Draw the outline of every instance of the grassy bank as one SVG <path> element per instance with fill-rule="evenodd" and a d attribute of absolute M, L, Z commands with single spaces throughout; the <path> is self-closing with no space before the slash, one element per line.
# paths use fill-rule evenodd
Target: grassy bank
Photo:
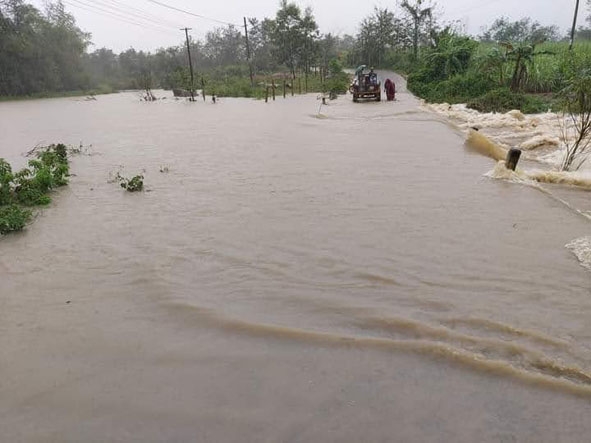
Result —
<path fill-rule="evenodd" d="M 518 109 L 525 113 L 534 113 L 545 112 L 549 109 L 557 110 L 561 107 L 560 94 L 571 78 L 578 75 L 591 64 L 591 42 L 577 43 L 570 52 L 566 42 L 551 42 L 538 45 L 518 44 L 513 45 L 480 43 L 466 37 L 448 36 L 440 40 L 438 46 L 424 51 L 419 59 L 410 70 L 408 78 L 408 87 L 413 93 L 429 102 L 438 103 L 467 103 L 468 107 L 484 112 L 505 112 L 512 109 Z"/>

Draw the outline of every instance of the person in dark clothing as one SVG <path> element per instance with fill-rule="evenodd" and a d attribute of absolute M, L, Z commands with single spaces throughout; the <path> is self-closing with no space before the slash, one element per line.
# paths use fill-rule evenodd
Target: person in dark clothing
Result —
<path fill-rule="evenodd" d="M 395 86 L 394 82 L 387 78 L 384 84 L 384 85 L 387 98 L 387 101 L 393 101 L 395 98 Z"/>

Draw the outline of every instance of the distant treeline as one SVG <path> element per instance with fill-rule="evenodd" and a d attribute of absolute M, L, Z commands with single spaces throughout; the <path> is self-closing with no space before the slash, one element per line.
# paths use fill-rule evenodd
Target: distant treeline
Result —
<path fill-rule="evenodd" d="M 396 12 L 376 7 L 360 22 L 357 36 L 321 34 L 311 8 L 302 9 L 295 4 L 282 0 L 273 18 L 248 18 L 249 42 L 249 59 L 243 29 L 231 25 L 214 29 L 201 40 L 191 40 L 190 45 L 195 73 L 195 89 L 200 87 L 202 78 L 221 89 L 220 81 L 224 80 L 227 94 L 249 95 L 251 69 L 257 82 L 278 71 L 290 76 L 316 74 L 324 80 L 335 73 L 336 64 L 352 67 L 362 64 L 391 69 L 411 75 L 409 84 L 414 92 L 430 100 L 450 99 L 450 90 L 455 95 L 451 100 L 468 99 L 478 93 L 486 93 L 491 85 L 535 92 L 553 92 L 561 81 L 542 75 L 538 61 L 551 60 L 550 51 L 540 51 L 542 42 L 565 40 L 566 35 L 555 26 L 544 26 L 527 18 L 513 22 L 505 18 L 496 19 L 479 37 L 466 36 L 455 24 L 440 23 L 437 4 L 431 0 L 403 0 Z M 48 3 L 43 12 L 21 0 L 0 0 L 0 96 L 19 96 L 78 90 L 146 89 L 153 88 L 191 88 L 185 41 L 176 46 L 149 52 L 130 49 L 117 54 L 105 47 L 89 53 L 90 35 L 79 29 L 72 15 L 66 12 L 61 1 Z M 577 40 L 591 37 L 590 27 L 579 27 Z"/>
<path fill-rule="evenodd" d="M 102 48 L 89 53 L 90 35 L 79 29 L 72 15 L 66 12 L 61 1 L 48 4 L 43 12 L 21 0 L 0 0 L 0 96 L 12 96 L 29 95 L 57 91 L 88 90 L 93 88 L 116 89 L 190 87 L 186 45 L 182 43 L 175 47 L 163 48 L 153 52 L 130 49 L 117 54 L 110 49 Z M 354 37 L 340 37 L 329 34 L 321 35 L 311 9 L 302 10 L 294 4 L 282 1 L 274 19 L 248 18 L 250 62 L 255 75 L 269 74 L 278 71 L 288 72 L 293 76 L 300 72 L 330 73 L 329 62 L 342 56 L 354 42 Z M 211 74 L 235 77 L 249 72 L 246 43 L 243 31 L 231 25 L 208 32 L 204 40 L 191 40 L 190 46 L 195 72 L 195 87 L 199 88 L 201 76 Z"/>

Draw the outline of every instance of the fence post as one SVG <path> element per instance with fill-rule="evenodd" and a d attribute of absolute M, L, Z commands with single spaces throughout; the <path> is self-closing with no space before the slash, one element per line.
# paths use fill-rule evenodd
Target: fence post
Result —
<path fill-rule="evenodd" d="M 506 168 L 515 171 L 518 162 L 521 154 L 521 150 L 513 148 L 511 148 L 508 152 L 506 158 L 505 164 Z"/>

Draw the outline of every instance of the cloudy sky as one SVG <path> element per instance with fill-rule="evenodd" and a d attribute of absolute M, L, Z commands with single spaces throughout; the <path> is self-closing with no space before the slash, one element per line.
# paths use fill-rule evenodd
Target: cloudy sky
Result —
<path fill-rule="evenodd" d="M 119 52 L 130 47 L 147 50 L 176 45 L 183 41 L 184 35 L 179 29 L 186 26 L 192 28 L 191 34 L 197 38 L 203 37 L 207 31 L 226 22 L 241 25 L 244 16 L 261 18 L 274 16 L 280 0 L 67 0 L 63 0 L 67 10 L 73 14 L 82 30 L 92 33 L 94 48 L 107 47 Z M 515 20 L 528 16 L 545 25 L 555 24 L 566 32 L 572 22 L 575 0 L 437 0 L 438 8 L 443 21 L 461 21 L 468 33 L 478 34 L 483 26 L 490 25 L 495 18 L 505 16 Z M 322 33 L 355 34 L 360 19 L 372 12 L 373 6 L 385 7 L 395 11 L 399 10 L 396 0 L 294 0 L 301 7 L 311 6 Z M 43 7 L 44 0 L 28 0 L 39 8 Z M 587 13 L 584 7 L 579 16 L 581 24 Z M 188 14 L 171 8 L 175 8 L 194 14 Z"/>

